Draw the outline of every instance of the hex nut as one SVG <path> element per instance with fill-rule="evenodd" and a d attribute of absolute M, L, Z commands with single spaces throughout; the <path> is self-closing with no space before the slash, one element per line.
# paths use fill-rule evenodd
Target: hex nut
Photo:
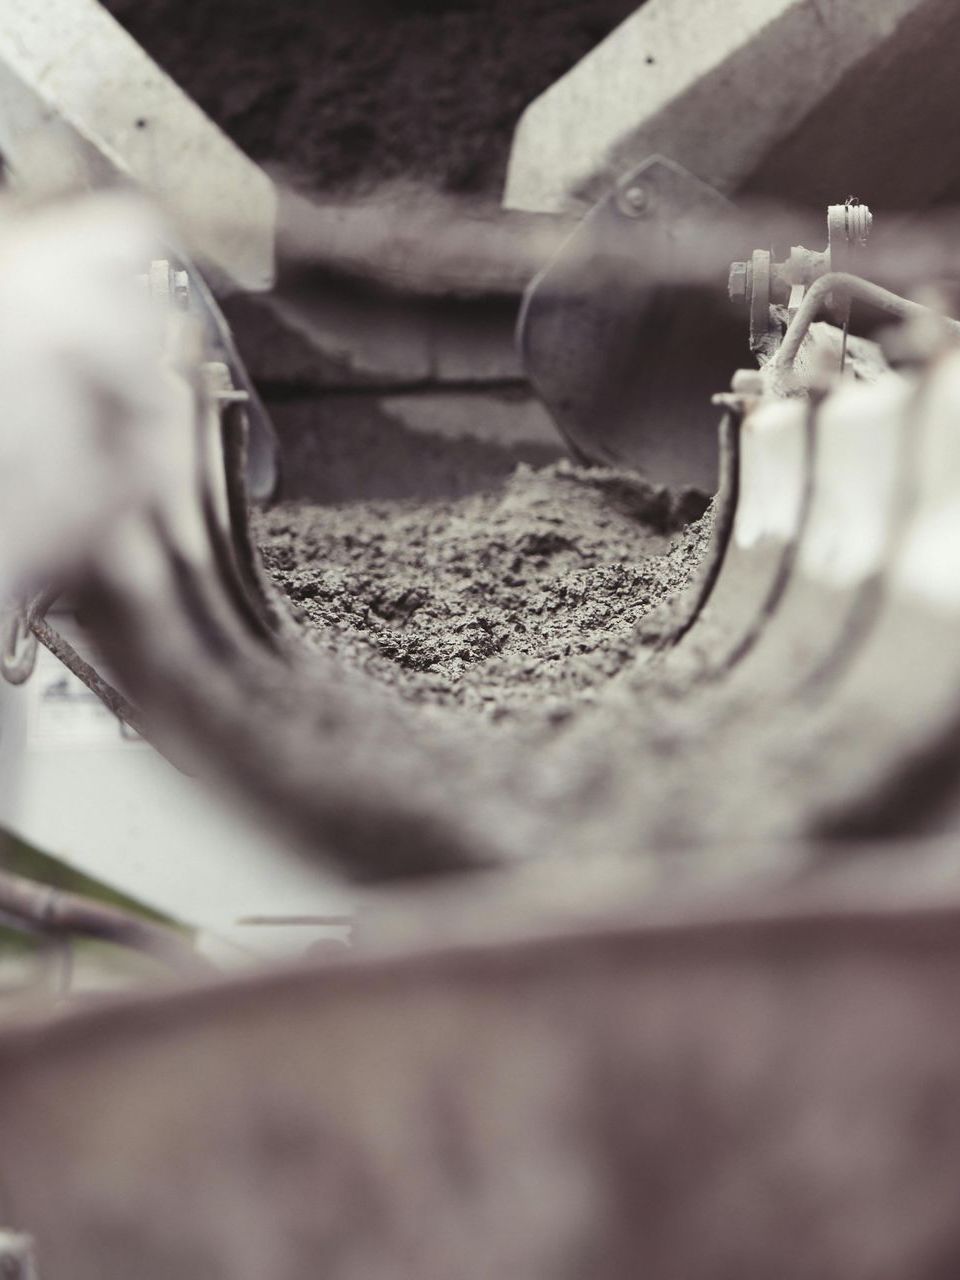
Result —
<path fill-rule="evenodd" d="M 736 303 L 743 303 L 747 301 L 748 267 L 747 262 L 733 262 L 731 266 L 728 281 L 728 293 L 731 300 Z"/>

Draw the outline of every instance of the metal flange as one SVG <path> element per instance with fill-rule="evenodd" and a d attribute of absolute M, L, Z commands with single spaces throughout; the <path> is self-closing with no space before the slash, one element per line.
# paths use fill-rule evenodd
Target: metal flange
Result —
<path fill-rule="evenodd" d="M 702 246 L 704 228 L 731 209 L 725 198 L 671 160 L 655 155 L 626 174 L 592 210 L 526 291 L 517 332 L 523 369 L 576 457 L 591 464 L 629 466 L 673 487 L 695 486 L 711 492 L 717 486 L 717 416 L 710 397 L 743 361 L 744 346 L 735 317 L 711 291 L 652 287 L 664 259 L 681 260 L 687 246 Z M 717 284 L 722 287 L 726 263 L 717 261 Z"/>

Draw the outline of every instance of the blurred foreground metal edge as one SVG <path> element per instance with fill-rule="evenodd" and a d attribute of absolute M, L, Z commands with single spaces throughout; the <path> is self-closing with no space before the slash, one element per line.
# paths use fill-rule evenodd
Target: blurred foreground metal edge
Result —
<path fill-rule="evenodd" d="M 549 909 L 526 921 L 509 896 L 470 891 L 471 905 L 451 911 L 450 894 L 412 907 L 405 923 L 414 936 L 457 924 L 460 941 L 383 945 L 378 954 L 74 1013 L 55 1022 L 0 1032 L 0 1203 L 5 1220 L 34 1236 L 43 1280 L 198 1277 L 206 1280 L 495 1277 L 623 1279 L 640 1276 L 912 1280 L 955 1275 L 960 1264 L 960 1130 L 954 1121 L 960 1042 L 955 1006 L 960 970 L 960 899 L 935 878 L 918 890 L 915 863 L 911 891 L 847 874 L 750 895 L 621 906 L 638 889 L 628 873 L 612 877 L 586 908 Z M 580 876 L 566 883 L 568 906 L 584 895 Z"/>

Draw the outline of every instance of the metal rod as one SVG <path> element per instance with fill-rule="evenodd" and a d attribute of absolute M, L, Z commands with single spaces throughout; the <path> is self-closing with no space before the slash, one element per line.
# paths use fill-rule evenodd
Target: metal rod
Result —
<path fill-rule="evenodd" d="M 143 720 L 128 700 L 103 678 L 98 673 L 90 664 L 83 659 L 73 646 L 42 617 L 34 617 L 30 623 L 30 630 L 37 640 L 91 691 L 120 720 L 136 733 L 143 734 Z"/>
<path fill-rule="evenodd" d="M 212 971 L 212 966 L 173 930 L 140 918 L 128 912 L 0 870 L 0 913 L 24 922 L 37 931 L 50 936 L 86 936 L 145 953 L 176 972 L 193 976 Z"/>
<path fill-rule="evenodd" d="M 808 289 L 801 304 L 789 326 L 779 347 L 771 362 L 774 369 L 781 373 L 792 370 L 799 350 L 810 327 L 825 303 L 827 296 L 834 292 L 843 292 L 851 298 L 865 303 L 897 319 L 928 317 L 935 314 L 928 308 L 904 298 L 882 287 L 850 273 L 832 272 L 819 278 Z M 960 322 L 946 317 L 940 317 L 951 332 L 960 335 Z"/>

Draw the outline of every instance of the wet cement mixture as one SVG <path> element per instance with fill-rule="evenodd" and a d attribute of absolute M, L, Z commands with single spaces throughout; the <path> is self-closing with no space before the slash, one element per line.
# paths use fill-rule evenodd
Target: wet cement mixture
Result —
<path fill-rule="evenodd" d="M 896 738 L 898 725 L 881 715 L 859 746 L 830 714 L 831 701 L 791 705 L 787 732 L 782 700 L 790 672 L 748 670 L 743 678 L 708 679 L 695 636 L 672 649 L 655 643 L 685 610 L 713 556 L 714 508 L 703 494 L 673 495 L 627 472 L 583 468 L 565 461 L 540 468 L 522 466 L 497 486 L 457 497 L 319 503 L 300 500 L 280 503 L 254 517 L 256 535 L 272 578 L 301 619 L 309 645 L 342 670 L 344 685 L 364 685 L 364 713 L 379 730 L 376 771 L 390 772 L 394 760 L 420 758 L 417 791 L 434 784 L 476 838 L 520 860 L 538 852 L 581 859 L 641 859 L 653 876 L 732 875 L 804 866 L 820 857 L 817 833 L 827 811 L 844 812 L 859 791 L 873 793 L 875 781 L 859 786 L 850 767 L 869 744 Z"/>
<path fill-rule="evenodd" d="M 704 680 L 696 643 L 662 651 L 651 637 L 667 633 L 711 559 L 714 508 L 702 494 L 673 495 L 631 474 L 559 463 L 538 469 L 521 466 L 502 484 L 468 496 L 336 503 L 285 502 L 255 516 L 255 529 L 265 562 L 302 624 L 307 641 L 338 669 L 379 731 L 375 771 L 384 776 L 398 759 L 420 758 L 417 793 L 440 779 L 444 802 L 482 840 L 518 859 L 545 852 L 564 857 L 643 860 L 653 875 L 741 873 L 782 857 L 774 840 L 805 838 L 836 763 L 820 732 L 783 734 L 777 695 L 741 682 Z"/>
<path fill-rule="evenodd" d="M 786 735 L 777 692 L 723 682 L 691 691 L 683 661 L 660 662 L 641 632 L 651 615 L 678 600 L 707 557 L 712 518 L 703 498 L 671 497 L 635 477 L 533 458 L 498 480 L 519 456 L 492 459 L 489 446 L 422 438 L 414 449 L 394 422 L 391 436 L 351 418 L 341 402 L 318 401 L 277 411 L 304 421 L 284 438 L 288 500 L 254 517 L 269 572 L 303 620 L 309 642 L 355 677 L 358 716 L 345 717 L 330 756 L 357 757 L 379 789 L 401 759 L 429 762 L 398 784 L 398 794 L 420 792 L 423 806 L 454 808 L 487 842 L 518 853 L 627 854 L 685 846 L 720 864 L 724 849 L 774 849 L 769 839 L 807 833 L 815 806 L 847 776 L 858 747 L 845 741 L 828 750 L 820 724 L 802 734 L 796 707 Z M 108 0 L 108 7 L 247 152 L 300 187 L 319 192 L 372 192 L 397 178 L 495 203 L 499 196 L 513 129 L 523 108 L 636 7 L 636 0 L 583 0 L 564 6 L 545 0 L 353 0 L 294 0 L 278 8 L 252 0 L 198 0 L 186 10 L 174 0 Z M 306 698 L 289 715 L 310 720 Z"/>
<path fill-rule="evenodd" d="M 692 491 L 676 496 L 627 473 L 577 467 L 565 461 L 539 470 L 521 465 L 501 486 L 461 498 L 345 503 L 324 506 L 300 502 L 280 504 L 258 518 L 258 533 L 266 564 L 321 646 L 361 668 L 414 702 L 481 709 L 494 720 L 547 709 L 556 719 L 625 665 L 637 648 L 637 623 L 684 586 L 702 559 L 712 525 L 705 496 Z"/>
<path fill-rule="evenodd" d="M 538 469 L 521 464 L 505 482 L 457 497 L 319 503 L 287 500 L 254 515 L 254 532 L 272 578 L 302 622 L 303 634 L 341 680 L 381 728 L 376 769 L 391 774 L 396 760 L 420 757 L 442 784 L 445 804 L 484 842 L 519 859 L 540 851 L 575 857 L 629 855 L 694 839 L 710 821 L 710 793 L 688 795 L 692 719 L 687 703 L 656 677 L 651 688 L 634 687 L 658 649 L 646 633 L 653 613 L 668 621 L 711 558 L 714 504 L 695 490 L 675 495 L 630 473 L 558 462 Z M 429 787 L 428 773 L 420 773 L 416 790 Z"/>

